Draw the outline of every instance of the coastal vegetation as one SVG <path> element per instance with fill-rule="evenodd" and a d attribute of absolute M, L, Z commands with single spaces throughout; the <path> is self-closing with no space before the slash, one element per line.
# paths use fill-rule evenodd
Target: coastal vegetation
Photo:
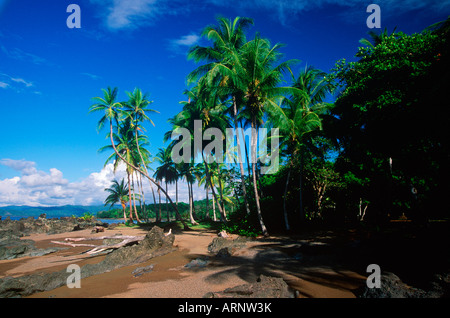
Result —
<path fill-rule="evenodd" d="M 284 57 L 282 44 L 275 44 L 258 33 L 248 40 L 247 35 L 253 24 L 253 19 L 238 17 L 233 20 L 220 17 L 216 24 L 204 28 L 202 35 L 211 45 L 191 47 L 188 57 L 199 65 L 187 75 L 186 101 L 181 102 L 182 110 L 167 120 L 173 128 L 164 135 L 166 146 L 153 155 L 147 149 L 152 133 L 146 134 L 145 124 L 153 124 L 151 117 L 159 106 L 138 88 L 127 93 L 128 101 L 118 101 L 118 88 L 104 88 L 102 97 L 95 97 L 89 112 L 102 112 L 97 128 L 109 127 L 109 144 L 99 149 L 110 153 L 107 162 L 113 162 L 116 169 L 121 162 L 126 165 L 127 179 L 113 181 L 104 204 L 113 207 L 118 203 L 122 208 L 100 213 L 99 217 L 120 217 L 129 222 L 143 222 L 180 221 L 185 228 L 201 221 L 219 223 L 221 229 L 238 234 L 251 235 L 298 231 L 314 224 L 364 223 L 380 228 L 388 221 L 400 219 L 424 226 L 432 218 L 448 218 L 448 212 L 444 210 L 450 154 L 448 135 L 449 118 L 443 114 L 446 107 L 445 96 L 450 82 L 449 47 L 449 19 L 431 26 L 422 32 L 410 35 L 399 32 L 370 33 L 370 38 L 361 40 L 353 61 L 339 60 L 329 73 Z M 173 132 L 185 128 L 193 139 L 198 129 L 203 134 L 213 127 L 225 134 L 226 128 L 254 128 L 248 142 L 238 133 L 236 140 L 237 159 L 232 163 L 224 163 L 220 155 L 204 141 L 182 163 L 174 161 L 174 148 L 182 139 L 173 139 Z M 277 128 L 279 135 L 268 134 L 268 144 L 278 138 L 279 169 L 266 174 L 261 172 L 268 164 L 254 159 L 259 153 L 257 128 Z M 188 188 L 189 203 L 178 202 L 178 186 L 182 179 Z M 206 200 L 194 201 L 193 186 L 196 182 L 204 187 Z M 168 184 L 176 187 L 176 198 L 168 196 Z M 150 182 L 152 193 L 143 193 L 143 182 Z M 150 168 L 155 159 L 159 167 L 150 175 Z M 226 139 L 214 140 L 227 148 Z"/>

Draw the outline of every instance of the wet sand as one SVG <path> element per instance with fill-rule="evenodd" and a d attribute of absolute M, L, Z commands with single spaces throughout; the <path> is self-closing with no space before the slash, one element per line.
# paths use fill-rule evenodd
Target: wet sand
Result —
<path fill-rule="evenodd" d="M 259 240 L 248 242 L 245 248 L 237 251 L 232 257 L 217 259 L 209 254 L 207 248 L 217 234 L 210 231 L 183 231 L 175 234 L 174 246 L 179 248 L 172 253 L 154 258 L 144 263 L 128 266 L 109 272 L 81 279 L 81 288 L 70 288 L 63 286 L 50 291 L 33 294 L 29 298 L 98 298 L 102 297 L 119 298 L 199 298 L 210 292 L 218 292 L 231 287 L 248 283 L 254 283 L 260 274 L 282 277 L 292 289 L 297 290 L 297 297 L 340 298 L 354 298 L 353 290 L 365 283 L 366 278 L 348 269 L 335 268 L 326 262 L 320 266 L 310 264 L 303 266 L 302 260 L 296 261 L 291 257 L 287 257 L 286 251 L 295 250 L 295 244 L 288 246 L 276 240 Z M 66 268 L 70 264 L 82 265 L 100 262 L 104 256 L 89 257 L 80 253 L 87 250 L 87 247 L 68 248 L 55 253 L 38 257 L 28 257 L 0 261 L 0 277 L 25 275 L 40 272 L 58 271 Z M 89 230 L 78 231 L 54 235 L 38 234 L 23 238 L 34 240 L 38 248 L 55 247 L 51 240 L 62 241 L 67 237 L 82 237 L 112 235 L 119 233 L 123 235 L 144 235 L 146 231 L 137 229 L 118 228 L 100 233 L 91 234 Z M 206 267 L 189 269 L 184 266 L 196 258 L 207 258 L 211 261 Z M 135 278 L 132 273 L 136 268 L 153 265 L 153 270 Z"/>

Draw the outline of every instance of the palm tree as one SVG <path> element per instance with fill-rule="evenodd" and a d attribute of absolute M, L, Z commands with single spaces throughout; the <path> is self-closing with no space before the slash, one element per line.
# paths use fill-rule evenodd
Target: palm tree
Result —
<path fill-rule="evenodd" d="M 179 217 L 179 213 L 177 207 L 173 203 L 173 202 L 166 192 L 154 179 L 149 176 L 147 171 L 144 171 L 140 168 L 136 166 L 132 163 L 126 160 L 117 150 L 114 143 L 113 132 L 113 121 L 117 122 L 118 120 L 120 109 L 122 105 L 114 100 L 117 98 L 117 88 L 111 90 L 109 87 L 107 90 L 103 90 L 104 92 L 104 98 L 96 97 L 93 99 L 97 102 L 90 107 L 90 112 L 99 111 L 104 111 L 105 115 L 100 119 L 98 126 L 99 128 L 103 127 L 105 121 L 109 119 L 110 125 L 110 134 L 111 144 L 115 152 L 120 159 L 130 167 L 134 169 L 143 175 L 160 189 L 169 200 L 175 211 Z M 180 216 L 180 220 L 184 226 L 185 229 L 189 229 L 189 228 L 182 218 Z"/>
<path fill-rule="evenodd" d="M 173 131 L 179 128 L 185 128 L 190 132 L 191 140 L 192 142 L 196 133 L 203 133 L 207 128 L 212 127 L 219 128 L 222 132 L 229 125 L 227 117 L 222 115 L 227 106 L 221 102 L 216 94 L 210 94 L 206 87 L 202 85 L 205 84 L 201 82 L 189 91 L 185 91 L 185 93 L 188 97 L 188 101 L 180 102 L 184 105 L 182 111 L 168 121 L 172 124 L 173 129 L 164 135 L 164 141 L 167 141 L 171 136 Z M 210 175 L 208 166 L 203 149 L 203 143 L 199 149 L 194 149 L 194 153 L 191 154 L 190 162 L 184 164 L 190 164 L 198 154 L 200 151 L 205 167 L 206 173 L 208 180 Z M 198 128 L 195 124 L 195 120 L 201 120 L 202 126 Z M 212 193 L 217 199 L 214 187 L 211 187 Z M 224 221 L 223 212 L 219 206 L 219 209 Z M 201 128 L 201 132 L 196 132 L 195 129 Z M 178 141 L 173 141 L 171 146 Z M 206 156 L 210 156 L 212 154 L 206 154 Z"/>
<path fill-rule="evenodd" d="M 174 162 L 172 161 L 171 150 L 170 148 L 159 148 L 158 152 L 156 156 L 156 159 L 161 165 L 157 167 L 154 175 L 156 180 L 162 181 L 164 178 L 166 185 L 166 192 L 167 190 L 167 184 L 176 182 L 178 175 Z M 166 200 L 167 220 L 170 221 L 169 208 L 168 210 L 167 199 Z M 178 197 L 178 193 L 176 196 Z"/>
<path fill-rule="evenodd" d="M 125 160 L 134 164 L 137 165 L 139 161 L 137 154 L 134 133 L 131 124 L 131 120 L 128 118 L 118 123 L 118 126 L 113 134 L 113 138 L 114 144 L 105 146 L 98 150 L 101 152 L 111 148 L 115 149 L 119 153 L 113 152 L 107 159 L 104 165 L 114 158 L 114 171 L 116 171 L 119 163 Z M 135 189 L 132 185 L 132 181 L 135 170 L 131 166 L 127 165 L 126 168 L 128 183 L 130 206 L 130 218 L 132 221 L 133 206 L 136 219 L 139 223 L 140 221 L 137 211 L 135 200 Z M 146 137 L 140 135 L 139 139 L 146 143 Z M 149 155 L 147 151 L 145 151 L 145 157 Z"/>
<path fill-rule="evenodd" d="M 199 76 L 207 74 L 210 86 L 216 76 L 216 87 L 220 87 L 220 93 L 225 95 L 230 94 L 232 98 L 232 108 L 230 112 L 233 117 L 234 128 L 238 128 L 237 119 L 239 105 L 238 100 L 242 100 L 242 94 L 236 87 L 234 78 L 230 76 L 222 76 L 217 72 L 220 68 L 221 63 L 232 69 L 233 66 L 232 57 L 238 54 L 238 52 L 246 42 L 246 37 L 245 32 L 253 23 L 253 19 L 242 17 L 236 17 L 233 21 L 219 16 L 217 26 L 208 26 L 203 30 L 202 35 L 213 41 L 212 47 L 206 47 L 194 46 L 190 49 L 188 57 L 195 60 L 196 62 L 205 61 L 209 63 L 199 67 L 187 76 L 190 81 L 196 80 Z M 241 185 L 243 190 L 244 202 L 247 214 L 251 214 L 247 198 L 247 192 L 245 182 L 245 177 L 241 153 L 240 140 L 241 131 L 238 129 L 236 138 L 241 178 Z M 229 65 L 224 61 L 230 61 Z"/>
<path fill-rule="evenodd" d="M 311 132 L 321 129 L 321 115 L 332 105 L 324 102 L 327 94 L 333 92 L 334 86 L 327 80 L 326 73 L 309 66 L 299 73 L 298 77 L 293 79 L 294 83 L 293 86 L 303 92 L 303 94 L 293 95 L 289 98 L 285 98 L 278 104 L 270 103 L 267 108 L 269 115 L 271 125 L 278 127 L 282 137 L 281 146 L 288 158 L 288 172 L 286 181 L 283 205 L 284 207 L 284 215 L 286 230 L 290 229 L 287 215 L 286 204 L 288 185 L 292 168 L 297 164 L 300 169 L 299 194 L 300 214 L 303 218 L 302 186 L 302 161 L 304 148 L 307 138 Z"/>
<path fill-rule="evenodd" d="M 126 213 L 126 203 L 128 200 L 128 188 L 126 184 L 125 186 L 124 179 L 122 179 L 120 183 L 116 180 L 112 180 L 112 186 L 104 190 L 110 193 L 105 200 L 105 206 L 108 205 L 111 207 L 117 203 L 120 203 L 122 207 L 125 221 L 127 220 Z"/>
<path fill-rule="evenodd" d="M 251 155 L 253 184 L 258 218 L 263 235 L 269 235 L 263 220 L 261 210 L 256 177 L 256 146 L 257 136 L 255 131 L 262 123 L 263 116 L 267 105 L 276 104 L 276 102 L 287 94 L 295 95 L 301 93 L 298 89 L 291 87 L 284 87 L 280 86 L 284 73 L 292 73 L 290 68 L 297 60 L 288 60 L 277 65 L 281 55 L 278 51 L 283 46 L 277 43 L 273 48 L 267 39 L 262 39 L 257 34 L 253 40 L 243 45 L 239 54 L 231 57 L 234 62 L 233 70 L 223 65 L 219 68 L 224 75 L 229 75 L 233 74 L 237 88 L 242 92 L 245 104 L 245 111 L 248 115 L 252 129 L 251 142 Z"/>

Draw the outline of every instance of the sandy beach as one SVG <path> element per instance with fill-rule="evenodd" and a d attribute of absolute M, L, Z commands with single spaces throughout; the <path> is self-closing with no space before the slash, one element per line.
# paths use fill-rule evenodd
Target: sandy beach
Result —
<path fill-rule="evenodd" d="M 355 298 L 353 291 L 365 283 L 365 277 L 351 270 L 336 266 L 322 256 L 308 257 L 297 252 L 303 241 L 287 240 L 275 237 L 249 241 L 229 258 L 217 258 L 208 253 L 208 246 L 218 233 L 207 230 L 197 230 L 195 231 L 176 231 L 174 245 L 177 249 L 171 253 L 153 258 L 146 262 L 120 268 L 112 271 L 81 279 L 81 288 L 70 288 L 63 286 L 49 291 L 37 293 L 27 297 L 36 298 L 98 298 L 102 297 L 119 298 L 199 298 L 210 292 L 219 292 L 235 286 L 255 282 L 260 274 L 283 278 L 297 297 L 328 298 Z M 0 261 L 0 278 L 8 276 L 16 277 L 29 274 L 64 270 L 70 264 L 84 265 L 100 262 L 105 256 L 89 256 L 79 253 L 86 251 L 89 247 L 69 247 L 54 253 L 37 257 L 26 257 Z M 24 238 L 34 240 L 38 248 L 56 247 L 51 241 L 62 241 L 68 237 L 83 237 L 121 234 L 126 235 L 146 235 L 146 230 L 119 227 L 102 233 L 91 233 L 90 229 L 80 231 L 49 235 L 45 234 L 33 234 Z M 189 268 L 184 266 L 195 259 L 209 259 L 208 266 Z M 136 268 L 153 265 L 153 270 L 135 278 L 132 273 Z M 230 239 L 238 237 L 231 235 Z"/>

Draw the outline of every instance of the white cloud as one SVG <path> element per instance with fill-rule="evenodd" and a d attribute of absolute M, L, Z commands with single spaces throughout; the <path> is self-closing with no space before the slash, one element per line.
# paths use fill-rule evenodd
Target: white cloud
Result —
<path fill-rule="evenodd" d="M 0 73 L 0 80 L 1 78 L 0 84 L 0 88 L 11 88 L 16 91 L 19 92 L 24 91 L 22 90 L 27 89 L 33 87 L 34 85 L 32 82 L 19 77 L 14 77 L 9 75 L 5 73 Z"/>
<path fill-rule="evenodd" d="M 44 206 L 79 205 L 102 205 L 108 193 L 103 190 L 111 185 L 112 180 L 116 179 L 120 181 L 123 177 L 127 182 L 126 170 L 124 165 L 119 165 L 115 172 L 112 164 L 107 164 L 101 171 L 92 173 L 81 181 L 75 182 L 70 182 L 63 177 L 63 172 L 55 168 L 51 168 L 48 172 L 37 169 L 35 162 L 25 160 L 1 159 L 0 164 L 11 168 L 20 173 L 20 176 L 0 180 L 0 206 L 15 205 Z M 178 185 L 178 194 L 179 202 L 184 202 L 188 203 L 188 193 L 186 181 L 179 180 Z M 147 178 L 142 180 L 146 201 L 148 203 L 153 203 L 153 198 L 151 189 Z M 205 197 L 205 191 L 194 184 L 194 198 L 197 200 Z M 175 203 L 176 185 L 171 183 L 168 187 L 168 192 L 171 198 Z M 156 186 L 152 185 L 158 202 L 158 198 Z M 165 202 L 165 197 L 161 192 L 162 202 Z M 161 185 L 165 188 L 165 182 Z"/>
<path fill-rule="evenodd" d="M 26 87 L 30 87 L 34 85 L 33 84 L 32 82 L 29 82 L 21 78 L 11 78 L 11 80 L 17 83 L 21 83 L 25 85 Z"/>
<path fill-rule="evenodd" d="M 102 15 L 105 19 L 105 23 L 108 29 L 112 30 L 127 29 L 133 29 L 152 23 L 152 19 L 159 11 L 157 4 L 158 0 L 91 0 L 91 3 L 98 4 L 102 11 Z"/>
<path fill-rule="evenodd" d="M 198 41 L 200 37 L 197 35 L 193 34 L 189 34 L 189 35 L 182 36 L 181 38 L 173 40 L 172 43 L 176 45 L 183 46 L 190 46 L 198 42 Z"/>
<path fill-rule="evenodd" d="M 175 15 L 188 12 L 190 11 L 191 4 L 187 1 L 177 0 L 90 0 L 90 2 L 98 6 L 98 9 L 101 10 L 100 16 L 104 19 L 106 27 L 110 30 L 133 30 L 144 26 L 153 25 L 159 17 L 166 15 Z"/>
<path fill-rule="evenodd" d="M 181 38 L 173 39 L 169 40 L 168 45 L 168 49 L 174 53 L 179 54 L 184 54 L 186 53 L 188 48 L 195 44 L 197 44 L 200 39 L 200 35 L 192 34 L 193 33 L 186 35 L 179 37 Z"/>

